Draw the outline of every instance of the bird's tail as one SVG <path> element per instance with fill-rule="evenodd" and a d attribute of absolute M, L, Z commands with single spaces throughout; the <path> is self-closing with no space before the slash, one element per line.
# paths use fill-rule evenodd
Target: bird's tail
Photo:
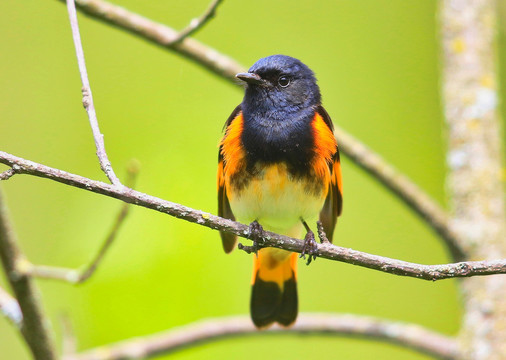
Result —
<path fill-rule="evenodd" d="M 298 302 L 296 278 L 297 254 L 278 249 L 270 248 L 265 248 L 258 251 L 258 256 L 254 256 L 254 263 L 250 309 L 253 322 L 257 328 L 264 328 L 276 321 L 283 326 L 290 326 L 295 322 L 298 311 Z"/>

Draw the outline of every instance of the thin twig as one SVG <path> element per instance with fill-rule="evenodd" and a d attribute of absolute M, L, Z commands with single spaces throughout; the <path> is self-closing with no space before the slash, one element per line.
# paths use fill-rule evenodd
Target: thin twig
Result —
<path fill-rule="evenodd" d="M 75 0 L 79 10 L 94 18 L 134 34 L 144 39 L 171 50 L 189 59 L 231 82 L 237 84 L 235 74 L 244 71 L 244 67 L 229 57 L 191 38 L 187 38 L 180 42 L 174 43 L 178 36 L 178 32 L 174 29 L 102 0 Z M 445 210 L 409 179 L 400 173 L 378 155 L 336 125 L 335 132 L 342 153 L 347 156 L 361 168 L 371 174 L 426 221 L 436 233 L 440 235 L 447 245 L 453 257 L 457 261 L 465 259 L 465 255 L 454 232 L 449 228 L 448 217 Z"/>
<path fill-rule="evenodd" d="M 111 245 L 114 241 L 121 226 L 128 215 L 131 203 L 124 202 L 107 237 L 93 258 L 89 262 L 89 263 L 80 269 L 74 269 L 50 266 L 26 264 L 23 269 L 26 273 L 39 278 L 59 280 L 65 281 L 74 284 L 79 284 L 83 283 L 91 277 L 97 269 Z M 124 185 L 132 189 L 134 187 L 136 178 L 139 171 L 138 162 L 132 161 L 128 168 L 128 175 Z"/>
<path fill-rule="evenodd" d="M 13 168 L 11 168 L 4 171 L 5 172 L 0 173 L 0 180 L 7 180 L 14 176 L 16 172 L 15 171 Z"/>
<path fill-rule="evenodd" d="M 272 333 L 283 335 L 290 334 L 309 335 L 320 334 L 330 336 L 340 336 L 363 337 L 388 342 L 434 356 L 439 359 L 459 359 L 457 344 L 454 339 L 416 325 L 390 321 L 372 317 L 352 315 L 312 314 L 301 314 L 295 325 L 289 328 L 283 328 L 275 326 L 263 331 L 259 331 L 253 326 L 249 317 L 241 316 L 220 318 L 201 321 L 158 334 L 126 340 L 121 342 L 86 351 L 82 353 L 65 357 L 63 360 L 119 360 L 137 358 L 149 358 L 158 355 L 170 353 L 205 343 L 233 337 L 246 336 L 264 336 Z"/>
<path fill-rule="evenodd" d="M 49 325 L 49 321 L 46 317 L 40 303 L 38 291 L 31 277 L 20 273 L 17 268 L 26 260 L 18 245 L 17 240 L 9 222 L 6 205 L 3 200 L 3 196 L 0 190 L 0 258 L 8 280 L 20 307 L 23 317 L 21 332 L 35 360 L 57 360 L 52 333 Z"/>
<path fill-rule="evenodd" d="M 265 231 L 262 237 L 250 234 L 248 226 L 243 224 L 216 216 L 175 203 L 171 202 L 125 187 L 119 187 L 86 178 L 57 169 L 52 168 L 27 160 L 0 151 L 0 162 L 10 166 L 19 165 L 19 174 L 27 174 L 50 179 L 61 183 L 104 195 L 170 215 L 181 219 L 217 230 L 230 232 L 241 237 L 262 242 L 263 246 L 280 248 L 300 253 L 303 249 L 304 241 Z M 434 281 L 442 279 L 506 273 L 506 259 L 487 261 L 474 261 L 437 265 L 425 265 L 407 262 L 379 256 L 341 247 L 327 243 L 317 245 L 316 255 L 323 258 L 352 264 L 388 273 Z"/>
<path fill-rule="evenodd" d="M 192 35 L 198 31 L 210 20 L 215 16 L 216 9 L 220 4 L 223 0 L 214 0 L 208 7 L 204 13 L 198 18 L 192 19 L 189 25 L 181 31 L 179 33 L 176 39 L 172 41 L 169 45 L 173 45 L 174 44 L 182 41 L 186 38 Z"/>
<path fill-rule="evenodd" d="M 8 293 L 0 287 L 0 312 L 16 326 L 16 327 L 21 328 L 23 319 L 23 315 L 19 306 L 18 302 Z"/>
<path fill-rule="evenodd" d="M 69 17 L 76 53 L 82 84 L 83 104 L 87 112 L 94 139 L 96 147 L 96 153 L 100 163 L 101 168 L 113 185 L 122 185 L 115 174 L 106 152 L 105 150 L 104 139 L 103 135 L 100 131 L 96 115 L 91 88 L 89 82 L 81 40 L 79 30 L 74 0 L 67 0 L 67 6 Z"/>

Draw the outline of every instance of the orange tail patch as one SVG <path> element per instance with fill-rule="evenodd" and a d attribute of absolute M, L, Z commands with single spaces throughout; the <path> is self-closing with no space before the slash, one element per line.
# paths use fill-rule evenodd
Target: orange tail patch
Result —
<path fill-rule="evenodd" d="M 297 253 L 284 253 L 277 249 L 267 248 L 261 249 L 258 253 L 258 257 L 254 257 L 254 265 L 252 289 L 250 308 L 251 312 L 251 317 L 256 327 L 260 328 L 264 328 L 276 322 L 284 326 L 290 326 L 295 322 L 298 311 L 298 303 L 296 277 Z"/>

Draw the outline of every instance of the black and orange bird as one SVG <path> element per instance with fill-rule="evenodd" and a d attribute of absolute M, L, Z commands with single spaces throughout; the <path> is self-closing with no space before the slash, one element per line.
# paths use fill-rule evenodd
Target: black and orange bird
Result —
<path fill-rule="evenodd" d="M 235 76 L 247 84 L 242 104 L 236 107 L 226 122 L 224 135 L 220 143 L 218 173 L 218 216 L 250 224 L 250 231 L 270 231 L 300 239 L 305 231 L 305 248 L 309 254 L 309 263 L 315 243 L 315 238 L 307 223 L 319 219 L 327 236 L 331 240 L 338 217 L 342 209 L 342 186 L 339 151 L 333 132 L 333 124 L 328 114 L 321 104 L 321 95 L 313 72 L 299 60 L 285 55 L 273 55 L 259 60 L 245 73 L 240 73 Z M 261 248 L 254 258 L 254 263 L 250 309 L 253 322 L 257 328 L 264 328 L 275 322 L 287 327 L 295 322 L 298 311 L 296 276 L 297 254 L 276 248 Z M 221 232 L 222 243 L 226 254 L 234 249 L 237 239 L 233 234 Z"/>

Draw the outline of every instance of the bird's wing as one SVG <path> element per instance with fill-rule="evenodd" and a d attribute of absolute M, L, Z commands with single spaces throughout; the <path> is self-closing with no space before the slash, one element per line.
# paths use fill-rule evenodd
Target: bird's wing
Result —
<path fill-rule="evenodd" d="M 323 227 L 328 239 L 332 242 L 333 234 L 337 221 L 337 217 L 342 214 L 343 198 L 343 193 L 341 173 L 340 158 L 338 146 L 332 157 L 329 167 L 331 174 L 331 180 L 329 186 L 329 190 L 323 207 L 320 213 L 320 220 L 322 223 Z M 333 125 L 329 115 L 324 108 L 320 105 L 317 110 L 320 115 L 332 132 L 333 130 Z"/>
<path fill-rule="evenodd" d="M 217 181 L 218 199 L 218 216 L 225 218 L 235 221 L 235 217 L 230 206 L 225 185 L 225 162 L 222 151 L 222 144 L 219 148 L 218 161 Z M 223 246 L 225 253 L 230 253 L 234 248 L 238 237 L 234 234 L 220 231 Z M 225 132 L 225 137 L 227 134 L 227 128 L 232 122 L 241 112 L 241 104 L 234 109 L 234 110 L 227 120 L 224 126 Z"/>

